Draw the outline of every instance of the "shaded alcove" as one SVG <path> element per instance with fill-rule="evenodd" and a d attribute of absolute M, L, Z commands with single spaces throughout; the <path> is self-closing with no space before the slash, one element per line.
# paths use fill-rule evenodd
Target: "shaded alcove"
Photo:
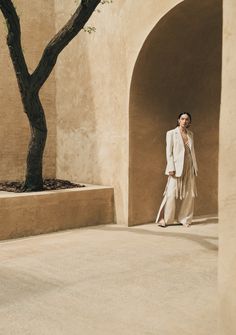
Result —
<path fill-rule="evenodd" d="M 134 68 L 130 91 L 130 100 L 129 177 L 129 225 L 154 222 L 162 197 L 167 178 L 164 173 L 166 163 L 165 154 L 165 131 L 176 127 L 176 116 L 181 112 L 191 112 L 193 119 L 192 130 L 195 135 L 195 146 L 199 169 L 199 174 L 197 182 L 199 196 L 196 201 L 195 210 L 195 215 L 203 215 L 217 213 L 218 209 L 218 154 L 221 81 L 222 31 L 222 0 L 207 0 L 203 1 L 185 0 L 168 12 L 157 24 L 148 36 L 140 52 Z"/>

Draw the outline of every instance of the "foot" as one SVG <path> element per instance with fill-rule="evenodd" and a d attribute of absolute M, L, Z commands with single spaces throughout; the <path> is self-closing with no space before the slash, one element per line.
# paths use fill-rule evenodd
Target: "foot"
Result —
<path fill-rule="evenodd" d="M 190 227 L 190 224 L 188 223 L 180 223 L 185 227 Z"/>
<path fill-rule="evenodd" d="M 165 223 L 164 219 L 162 219 L 158 222 L 158 226 L 162 227 L 166 227 L 166 223 Z"/>

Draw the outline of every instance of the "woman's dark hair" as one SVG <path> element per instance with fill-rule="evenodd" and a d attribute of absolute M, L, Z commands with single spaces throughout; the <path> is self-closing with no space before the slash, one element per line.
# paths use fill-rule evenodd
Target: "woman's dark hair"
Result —
<path fill-rule="evenodd" d="M 192 121 L 192 119 L 191 114 L 186 112 L 183 112 L 179 114 L 178 117 L 177 122 L 177 126 L 179 126 L 179 123 L 178 122 L 182 115 L 188 115 L 188 116 L 190 120 L 190 122 L 188 126 L 189 127 Z"/>

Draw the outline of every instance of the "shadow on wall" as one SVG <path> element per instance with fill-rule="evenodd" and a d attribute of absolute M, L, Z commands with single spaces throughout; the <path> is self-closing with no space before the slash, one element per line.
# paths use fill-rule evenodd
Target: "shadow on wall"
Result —
<path fill-rule="evenodd" d="M 222 25 L 222 0 L 207 0 L 203 1 L 185 0 L 170 11 L 158 22 L 147 38 L 141 50 L 134 69 L 130 93 L 130 161 L 129 190 L 129 225 L 152 222 L 155 218 L 161 201 L 166 182 L 164 174 L 166 161 L 165 156 L 165 134 L 167 130 L 175 128 L 177 115 L 181 112 L 191 112 L 193 119 L 192 130 L 195 135 L 195 146 L 199 168 L 199 174 L 197 182 L 199 195 L 196 202 L 195 215 L 202 215 L 212 213 L 217 213 L 218 181 L 218 160 L 219 122 L 221 83 Z"/>

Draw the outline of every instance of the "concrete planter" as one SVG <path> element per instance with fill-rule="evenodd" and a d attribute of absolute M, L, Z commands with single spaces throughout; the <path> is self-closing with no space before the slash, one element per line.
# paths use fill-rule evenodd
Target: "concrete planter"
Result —
<path fill-rule="evenodd" d="M 0 192 L 0 240 L 34 235 L 62 230 L 101 224 L 108 224 L 114 222 L 114 195 L 113 188 L 109 187 L 93 186 L 86 186 L 88 187 L 62 190 L 25 193 L 20 194 L 7 192 Z"/>

